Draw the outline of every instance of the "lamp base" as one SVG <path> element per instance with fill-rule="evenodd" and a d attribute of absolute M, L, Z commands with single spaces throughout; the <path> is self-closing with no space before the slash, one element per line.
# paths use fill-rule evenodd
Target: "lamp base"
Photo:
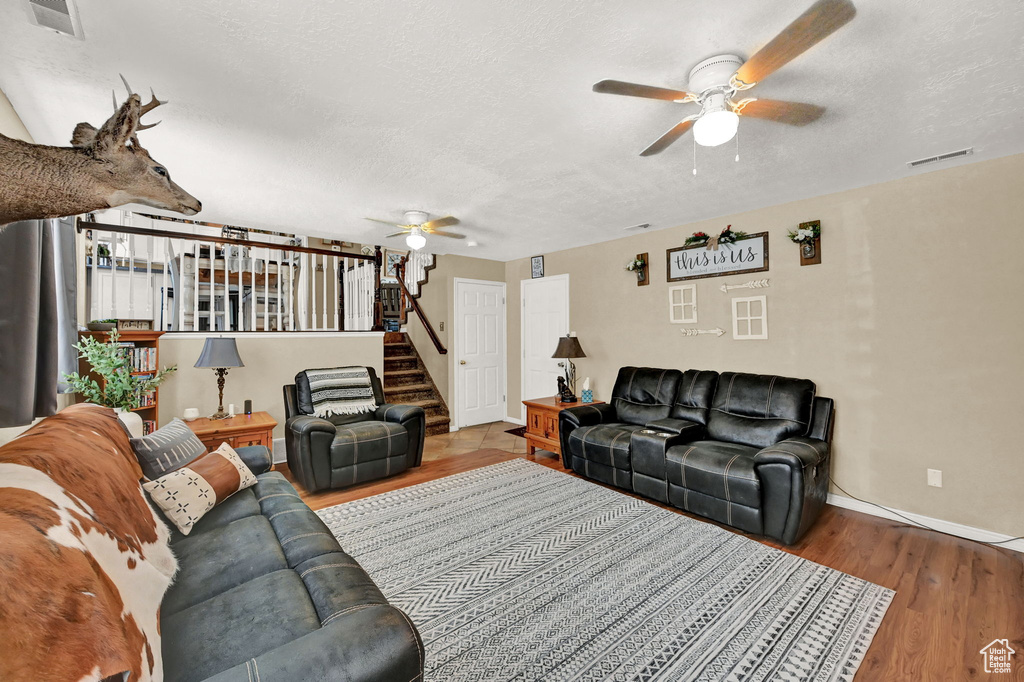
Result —
<path fill-rule="evenodd" d="M 209 419 L 214 420 L 219 420 L 229 418 L 231 415 L 221 409 L 209 417 Z"/>

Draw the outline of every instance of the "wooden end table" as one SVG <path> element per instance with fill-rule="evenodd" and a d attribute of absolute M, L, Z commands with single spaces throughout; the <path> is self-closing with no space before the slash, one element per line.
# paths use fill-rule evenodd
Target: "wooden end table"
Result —
<path fill-rule="evenodd" d="M 561 455 L 559 428 L 559 412 L 564 409 L 584 405 L 593 405 L 602 403 L 603 401 L 565 403 L 559 402 L 557 396 L 522 401 L 527 410 L 526 425 L 527 430 L 526 435 L 528 454 L 533 455 L 538 448 Z"/>
<path fill-rule="evenodd" d="M 224 419 L 214 420 L 207 418 L 199 418 L 186 423 L 189 427 L 200 439 L 208 450 L 213 451 L 226 441 L 232 448 L 262 445 L 273 451 L 273 430 L 278 423 L 266 412 L 254 412 L 250 415 L 239 415 Z"/>

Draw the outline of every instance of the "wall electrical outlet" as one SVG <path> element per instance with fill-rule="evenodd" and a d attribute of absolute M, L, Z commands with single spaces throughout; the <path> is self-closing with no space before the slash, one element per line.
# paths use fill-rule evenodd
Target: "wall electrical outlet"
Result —
<path fill-rule="evenodd" d="M 928 486 L 937 487 L 942 488 L 942 470 L 927 469 L 927 482 Z"/>

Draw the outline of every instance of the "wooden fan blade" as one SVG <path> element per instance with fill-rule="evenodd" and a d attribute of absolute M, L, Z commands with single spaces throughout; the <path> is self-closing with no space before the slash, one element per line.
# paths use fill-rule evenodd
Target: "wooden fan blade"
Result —
<path fill-rule="evenodd" d="M 385 239 L 386 238 L 389 238 L 408 235 L 410 233 L 407 231 L 400 231 L 402 232 L 398 232 L 386 235 Z"/>
<path fill-rule="evenodd" d="M 600 93 L 646 98 L 668 101 L 674 101 L 693 98 L 693 96 L 686 92 L 614 80 L 603 80 L 593 85 L 593 91 Z"/>
<path fill-rule="evenodd" d="M 406 227 L 406 226 L 389 221 L 366 217 L 364 219 L 385 224 L 390 225 L 394 227 Z"/>
<path fill-rule="evenodd" d="M 769 120 L 795 126 L 803 126 L 815 121 L 823 115 L 826 109 L 820 106 L 806 103 L 761 99 L 757 99 L 737 106 L 736 113 L 748 117 Z"/>
<path fill-rule="evenodd" d="M 694 120 L 696 120 L 697 116 L 685 118 L 664 134 L 647 148 L 641 152 L 640 156 L 648 156 L 656 154 L 662 151 L 686 133 L 692 128 Z"/>
<path fill-rule="evenodd" d="M 760 81 L 808 49 L 833 33 L 854 18 L 856 9 L 850 0 L 818 0 L 812 6 L 742 65 L 735 75 L 736 79 L 747 85 L 752 85 Z"/>
<path fill-rule="evenodd" d="M 452 216 L 447 216 L 439 219 L 432 220 L 422 224 L 420 227 L 426 231 L 432 230 L 436 228 L 445 227 L 458 224 L 459 220 Z"/>
<path fill-rule="evenodd" d="M 460 239 L 465 238 L 465 235 L 455 233 L 447 232 L 436 230 L 432 230 L 427 234 Z"/>

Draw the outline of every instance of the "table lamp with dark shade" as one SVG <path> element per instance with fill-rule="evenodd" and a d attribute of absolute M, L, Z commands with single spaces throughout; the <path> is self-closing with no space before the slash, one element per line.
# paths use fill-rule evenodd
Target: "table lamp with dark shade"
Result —
<path fill-rule="evenodd" d="M 557 347 L 552 357 L 565 359 L 565 374 L 567 393 L 564 393 L 561 397 L 562 402 L 576 402 L 575 389 L 576 391 L 576 369 L 575 364 L 570 360 L 573 358 L 587 357 L 586 356 L 576 336 L 569 334 L 559 338 Z"/>
<path fill-rule="evenodd" d="M 221 338 L 207 338 L 201 354 L 194 367 L 199 368 L 211 368 L 215 370 L 219 392 L 218 407 L 217 412 L 209 418 L 214 419 L 223 419 L 229 416 L 225 411 L 223 405 L 223 391 L 225 383 L 225 377 L 229 368 L 245 367 L 240 358 L 234 338 Z"/>

